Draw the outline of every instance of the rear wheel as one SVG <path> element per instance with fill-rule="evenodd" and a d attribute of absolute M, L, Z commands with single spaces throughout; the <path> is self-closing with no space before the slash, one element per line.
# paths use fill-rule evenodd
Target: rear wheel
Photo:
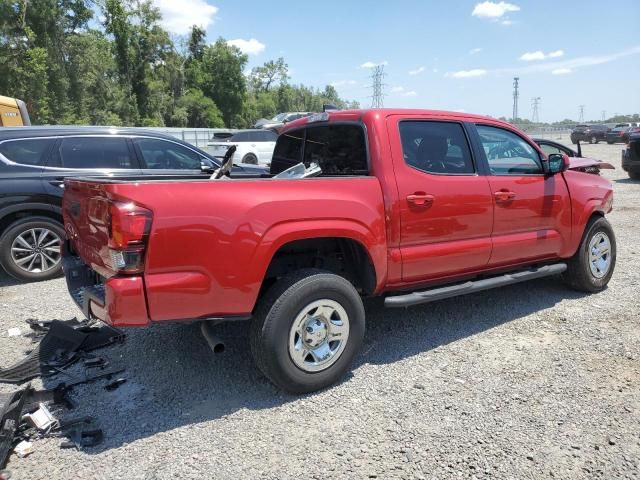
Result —
<path fill-rule="evenodd" d="M 25 281 L 36 281 L 47 280 L 60 275 L 61 271 L 61 249 L 64 232 L 63 226 L 55 220 L 45 217 L 27 217 L 12 223 L 5 231 L 0 239 L 0 263 L 7 272 L 17 279 Z"/>
<path fill-rule="evenodd" d="M 593 137 L 590 137 L 589 143 L 592 144 L 597 144 L 598 142 L 598 140 L 596 136 L 591 136 Z"/>
<path fill-rule="evenodd" d="M 571 287 L 577 290 L 588 292 L 598 292 L 604 289 L 610 280 L 614 270 L 616 261 L 616 241 L 612 227 L 604 217 L 593 217 L 588 224 L 578 250 L 567 263 L 568 268 L 563 274 L 563 280 Z"/>
<path fill-rule="evenodd" d="M 249 153 L 244 156 L 242 160 L 242 163 L 247 164 L 256 165 L 258 164 L 258 160 L 256 156 L 253 154 Z"/>
<path fill-rule="evenodd" d="M 361 298 L 352 284 L 340 276 L 313 269 L 307 269 L 292 273 L 277 282 L 261 300 L 251 325 L 251 349 L 258 368 L 279 388 L 294 393 L 304 393 L 319 390 L 334 383 L 348 371 L 354 358 L 362 343 L 365 327 L 365 314 Z"/>

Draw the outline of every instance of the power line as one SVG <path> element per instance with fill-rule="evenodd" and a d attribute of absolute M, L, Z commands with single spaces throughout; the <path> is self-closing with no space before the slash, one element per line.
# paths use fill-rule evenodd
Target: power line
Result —
<path fill-rule="evenodd" d="M 371 108 L 382 108 L 384 103 L 384 86 L 383 80 L 385 75 L 384 70 L 384 65 L 378 65 L 373 68 L 373 71 L 371 77 L 373 82 L 372 86 L 373 90 Z"/>
<path fill-rule="evenodd" d="M 583 123 L 584 121 L 584 113 L 585 105 L 579 105 L 579 123 Z"/>
<path fill-rule="evenodd" d="M 513 88 L 514 88 L 513 93 L 513 112 L 512 116 L 513 122 L 517 122 L 518 114 L 518 100 L 519 96 L 518 87 L 519 77 L 514 77 Z"/>
<path fill-rule="evenodd" d="M 532 98 L 532 122 L 535 123 L 539 123 L 539 107 L 541 99 L 541 97 L 536 97 Z"/>

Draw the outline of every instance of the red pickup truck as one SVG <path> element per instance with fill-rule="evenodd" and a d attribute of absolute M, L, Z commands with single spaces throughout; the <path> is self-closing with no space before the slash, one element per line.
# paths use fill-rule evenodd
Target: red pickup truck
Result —
<path fill-rule="evenodd" d="M 598 162 L 555 154 L 546 156 L 530 138 L 510 125 L 490 117 L 439 111 L 378 109 L 317 114 L 288 124 L 278 137 L 269 175 L 253 179 L 206 180 L 166 178 L 66 179 L 63 206 L 66 235 L 64 268 L 70 293 L 86 315 L 120 327 L 200 319 L 208 327 L 220 321 L 250 320 L 251 349 L 259 369 L 278 386 L 293 392 L 311 392 L 333 383 L 347 371 L 362 342 L 366 322 L 362 296 L 384 295 L 386 307 L 404 307 L 559 273 L 571 287 L 588 292 L 602 291 L 610 280 L 616 261 L 615 236 L 604 215 L 612 209 L 612 184 L 588 168 Z M 286 173 L 300 167 L 320 174 L 305 178 L 293 178 Z"/>

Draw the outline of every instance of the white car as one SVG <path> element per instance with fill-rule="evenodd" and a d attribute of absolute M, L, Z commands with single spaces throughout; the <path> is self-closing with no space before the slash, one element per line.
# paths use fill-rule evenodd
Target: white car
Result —
<path fill-rule="evenodd" d="M 270 165 L 277 137 L 277 133 L 271 130 L 245 130 L 237 132 L 231 137 L 223 141 L 212 141 L 207 143 L 207 151 L 214 156 L 221 159 L 225 154 L 230 146 L 235 145 L 237 148 L 233 157 L 233 163 L 238 164 L 265 165 Z"/>

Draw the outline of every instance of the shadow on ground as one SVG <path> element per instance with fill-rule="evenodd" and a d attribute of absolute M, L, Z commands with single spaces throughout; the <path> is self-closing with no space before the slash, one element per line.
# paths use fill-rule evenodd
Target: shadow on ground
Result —
<path fill-rule="evenodd" d="M 98 453 L 128 443 L 187 425 L 218 419 L 242 409 L 261 410 L 280 406 L 297 398 L 277 390 L 255 368 L 249 351 L 246 323 L 220 325 L 218 335 L 226 341 L 226 352 L 215 356 L 211 353 L 196 324 L 158 326 L 154 328 L 128 330 L 125 344 L 97 352 L 110 360 L 113 366 L 123 365 L 127 370 L 124 375 L 129 381 L 113 392 L 104 390 L 105 381 L 77 388 L 75 395 L 79 407 L 73 414 L 92 414 L 105 431 L 105 443 L 87 452 Z M 363 348 L 355 363 L 354 369 L 366 364 L 389 364 L 488 330 L 540 310 L 547 309 L 566 298 L 580 298 L 580 294 L 570 291 L 558 279 L 545 279 L 406 309 L 384 309 L 381 298 L 367 302 L 367 331 Z M 45 379 L 45 385 L 50 388 L 58 384 L 62 377 Z"/>

